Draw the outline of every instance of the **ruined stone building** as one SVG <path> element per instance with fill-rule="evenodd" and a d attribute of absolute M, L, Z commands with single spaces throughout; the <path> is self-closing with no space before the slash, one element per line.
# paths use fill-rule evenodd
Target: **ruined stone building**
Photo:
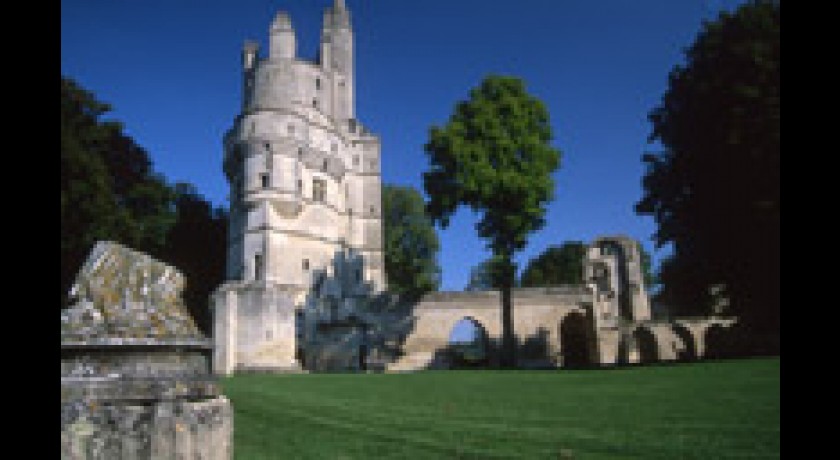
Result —
<path fill-rule="evenodd" d="M 214 350 L 214 371 L 222 374 L 251 369 L 284 370 L 359 369 L 375 363 L 383 370 L 406 370 L 446 366 L 447 340 L 454 324 L 465 317 L 479 325 L 492 345 L 502 335 L 498 292 L 434 292 L 412 305 L 398 304 L 386 294 L 382 247 L 380 139 L 355 118 L 354 37 L 351 15 L 343 0 L 338 0 L 324 11 L 319 52 L 313 62 L 298 57 L 295 30 L 286 12 L 278 12 L 269 29 L 269 50 L 262 54 L 254 42 L 245 42 L 242 53 L 242 108 L 224 137 L 224 171 L 230 186 L 230 227 L 228 245 L 227 281 L 212 294 Z M 600 364 L 676 358 L 681 353 L 701 354 L 703 334 L 715 321 L 690 319 L 679 323 L 653 321 L 642 275 L 638 243 L 624 236 L 600 238 L 591 244 L 585 263 L 587 285 L 540 289 L 521 289 L 514 291 L 514 332 L 521 342 L 520 363 L 537 366 Z"/>

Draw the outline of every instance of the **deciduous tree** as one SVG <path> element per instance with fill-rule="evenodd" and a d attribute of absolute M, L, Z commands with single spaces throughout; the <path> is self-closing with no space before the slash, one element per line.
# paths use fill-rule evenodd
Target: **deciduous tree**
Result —
<path fill-rule="evenodd" d="M 669 86 L 660 104 L 648 115 L 653 127 L 650 141 L 659 141 L 665 149 L 661 153 L 643 155 L 648 170 L 643 180 L 644 196 L 636 207 L 638 213 L 653 216 L 658 224 L 655 239 L 658 245 L 673 244 L 673 259 L 662 268 L 663 294 L 675 303 L 710 303 L 709 291 L 714 286 L 723 286 L 733 314 L 740 316 L 742 325 L 761 336 L 779 335 L 780 281 L 780 5 L 778 1 L 750 1 L 732 13 L 722 12 L 715 21 L 707 22 L 686 54 L 686 64 L 675 66 L 669 77 Z"/>
<path fill-rule="evenodd" d="M 530 261 L 522 273 L 521 282 L 521 287 L 542 287 L 572 284 L 583 284 L 583 261 L 586 251 L 586 245 L 580 241 L 568 241 L 559 246 L 552 246 Z"/>
<path fill-rule="evenodd" d="M 545 205 L 553 198 L 554 186 L 552 174 L 559 166 L 560 152 L 550 145 L 552 134 L 548 112 L 542 102 L 526 92 L 524 83 L 516 77 L 489 76 L 470 92 L 469 99 L 457 103 L 453 114 L 445 125 L 432 127 L 425 149 L 430 161 L 430 169 L 423 175 L 425 191 L 429 197 L 427 209 L 435 222 L 446 227 L 452 214 L 463 204 L 482 216 L 476 226 L 479 237 L 486 238 L 494 256 L 502 261 L 500 266 L 503 339 L 502 366 L 515 366 L 511 293 L 515 276 L 514 254 L 526 245 L 528 235 L 544 225 Z"/>
<path fill-rule="evenodd" d="M 438 289 L 440 278 L 440 269 L 437 262 L 437 253 L 439 249 L 439 241 L 431 220 L 425 211 L 423 198 L 419 192 L 413 188 L 386 184 L 382 190 L 385 269 L 389 290 L 409 300 L 416 300 L 425 293 Z"/>

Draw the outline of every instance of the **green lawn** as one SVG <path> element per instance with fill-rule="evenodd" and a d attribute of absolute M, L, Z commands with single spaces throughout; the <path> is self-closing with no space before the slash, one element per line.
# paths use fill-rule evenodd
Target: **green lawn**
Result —
<path fill-rule="evenodd" d="M 408 374 L 241 375 L 221 381 L 235 409 L 234 449 L 236 459 L 291 458 L 363 459 L 372 458 L 597 458 L 777 458 L 780 454 L 780 360 L 775 358 L 664 365 L 608 370 L 570 371 L 431 371 Z"/>

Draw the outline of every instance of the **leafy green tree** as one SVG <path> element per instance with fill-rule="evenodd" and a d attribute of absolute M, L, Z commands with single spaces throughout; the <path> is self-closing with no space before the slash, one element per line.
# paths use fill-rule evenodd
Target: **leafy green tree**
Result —
<path fill-rule="evenodd" d="M 172 192 L 163 178 L 153 173 L 146 152 L 125 135 L 119 123 L 100 119 L 110 110 L 109 106 L 96 100 L 94 96 L 71 79 L 61 76 L 61 306 L 65 305 L 67 292 L 74 276 L 95 241 L 102 239 L 116 240 L 139 250 L 159 255 L 163 248 L 167 231 L 176 218 L 172 203 Z"/>
<path fill-rule="evenodd" d="M 476 226 L 479 237 L 486 238 L 494 256 L 502 261 L 499 268 L 502 311 L 503 339 L 502 366 L 515 366 L 511 293 L 514 283 L 516 268 L 513 262 L 514 253 L 525 247 L 528 234 L 544 226 L 545 204 L 553 198 L 554 186 L 552 174 L 559 166 L 560 152 L 551 146 L 552 135 L 548 112 L 542 102 L 527 93 L 523 82 L 519 78 L 500 76 L 487 76 L 480 85 L 470 91 L 469 99 L 458 103 L 447 124 L 442 127 L 432 126 L 425 150 L 430 160 L 430 170 L 423 174 L 425 192 L 429 197 L 427 209 L 434 222 L 447 228 L 451 215 L 463 204 L 482 215 Z"/>
<path fill-rule="evenodd" d="M 568 241 L 559 246 L 551 246 L 538 256 L 529 262 L 522 274 L 520 283 L 522 287 L 542 287 L 572 284 L 583 284 L 583 262 L 586 252 L 586 245 L 580 241 Z"/>
<path fill-rule="evenodd" d="M 504 261 L 496 257 L 491 257 L 471 269 L 469 279 L 465 289 L 467 291 L 476 291 L 498 289 L 501 287 L 502 282 L 501 278 Z"/>
<path fill-rule="evenodd" d="M 198 325 L 207 333 L 210 329 L 209 312 L 207 304 L 209 293 L 224 280 L 226 251 L 227 213 L 222 209 L 215 209 L 188 184 L 169 186 L 164 178 L 153 171 L 148 153 L 123 133 L 120 123 L 101 119 L 111 109 L 72 80 L 61 76 L 61 307 L 66 306 L 67 293 L 74 277 L 95 242 L 104 239 L 113 240 L 152 255 L 179 268 L 187 278 L 184 299 Z"/>
<path fill-rule="evenodd" d="M 62 79 L 61 134 L 61 257 L 61 305 L 66 304 L 66 297 L 72 278 L 95 241 L 107 237 L 118 230 L 122 216 L 117 213 L 116 203 L 112 198 L 110 182 L 106 165 L 98 155 L 91 155 L 90 150 L 98 144 L 105 131 L 98 125 L 97 118 L 108 109 L 106 105 L 96 102 L 90 94 L 75 87 L 72 82 Z"/>
<path fill-rule="evenodd" d="M 642 156 L 648 168 L 643 180 L 644 196 L 636 206 L 637 213 L 654 216 L 659 229 L 654 236 L 658 246 L 673 243 L 673 256 L 661 269 L 662 295 L 678 309 L 693 305 L 705 313 L 711 300 L 709 293 L 713 286 L 722 286 L 730 301 L 731 313 L 739 316 L 743 326 L 761 336 L 779 336 L 780 281 L 780 5 L 778 1 L 752 1 L 741 6 L 733 13 L 724 12 L 714 21 L 705 23 L 694 43 L 687 51 L 685 65 L 675 66 L 669 77 L 669 87 L 660 104 L 648 115 L 653 127 L 650 141 L 660 141 L 665 151 Z"/>
<path fill-rule="evenodd" d="M 385 267 L 389 290 L 411 300 L 419 299 L 424 293 L 438 289 L 441 272 L 437 262 L 437 253 L 439 249 L 439 241 L 433 225 L 424 208 L 424 200 L 420 193 L 413 188 L 385 184 L 382 191 Z"/>

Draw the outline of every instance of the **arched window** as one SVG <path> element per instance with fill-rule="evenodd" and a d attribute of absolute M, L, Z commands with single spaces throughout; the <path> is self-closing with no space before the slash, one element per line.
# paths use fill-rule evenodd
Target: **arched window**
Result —
<path fill-rule="evenodd" d="M 674 347 L 677 360 L 685 361 L 697 359 L 696 347 L 693 335 L 689 329 L 680 324 L 675 324 L 671 327 L 675 337 Z"/>
<path fill-rule="evenodd" d="M 644 363 L 649 363 L 659 361 L 659 345 L 655 335 L 651 330 L 645 327 L 639 327 L 634 331 L 632 335 L 634 346 L 631 352 L 635 351 L 637 354 L 637 362 Z"/>
<path fill-rule="evenodd" d="M 318 179 L 313 179 L 313 202 L 324 202 L 326 194 L 326 184 L 324 180 Z"/>
<path fill-rule="evenodd" d="M 263 266 L 264 262 L 262 254 L 254 254 L 254 280 L 262 280 L 264 276 L 264 268 Z"/>
<path fill-rule="evenodd" d="M 584 367 L 592 364 L 592 341 L 593 327 L 587 316 L 579 312 L 573 312 L 568 314 L 564 317 L 560 326 L 560 347 L 562 359 L 562 366 L 576 368 Z"/>

